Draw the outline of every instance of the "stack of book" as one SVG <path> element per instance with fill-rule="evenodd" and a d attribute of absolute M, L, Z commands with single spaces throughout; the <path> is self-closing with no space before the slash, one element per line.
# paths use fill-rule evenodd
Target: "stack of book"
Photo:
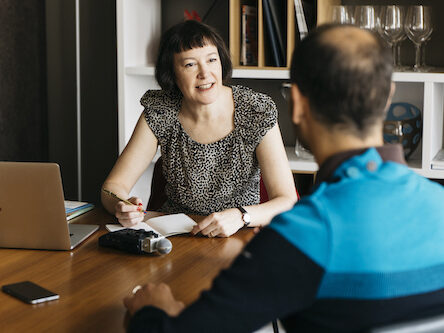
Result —
<path fill-rule="evenodd" d="M 240 9 L 240 41 L 239 64 L 244 66 L 289 67 L 290 58 L 295 44 L 306 36 L 309 30 L 316 25 L 317 0 L 259 0 L 255 1 L 247 0 L 242 0 L 236 1 L 232 0 L 234 4 L 238 5 Z M 236 24 L 233 24 L 233 28 L 236 29 Z"/>
<path fill-rule="evenodd" d="M 75 201 L 70 201 L 66 200 L 64 201 L 65 205 L 65 209 L 67 221 L 71 221 L 70 220 L 91 210 L 94 208 L 94 205 L 90 203 Z"/>

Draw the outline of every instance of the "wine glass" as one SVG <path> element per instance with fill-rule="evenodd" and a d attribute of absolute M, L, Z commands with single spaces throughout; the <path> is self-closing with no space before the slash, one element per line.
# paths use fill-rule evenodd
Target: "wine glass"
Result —
<path fill-rule="evenodd" d="M 404 28 L 404 15 L 403 8 L 399 6 L 392 5 L 382 7 L 380 14 L 380 23 L 378 31 L 383 38 L 392 48 L 393 63 L 395 67 L 395 70 L 399 70 L 400 64 L 398 63 L 399 57 L 397 53 L 399 49 L 398 46 L 399 43 L 405 35 Z"/>
<path fill-rule="evenodd" d="M 430 38 L 433 30 L 432 26 L 431 15 L 431 11 L 430 7 L 420 5 L 418 6 L 410 6 L 407 11 L 405 29 L 407 36 L 415 45 L 415 64 L 413 70 L 417 72 L 426 71 L 421 65 L 421 45 Z"/>
<path fill-rule="evenodd" d="M 345 24 L 353 24 L 354 22 L 353 16 L 351 15 L 350 8 L 349 6 L 337 5 L 333 6 L 331 6 L 330 15 L 330 21 L 334 23 Z"/>
<path fill-rule="evenodd" d="M 408 66 L 402 65 L 401 60 L 401 45 L 403 41 L 407 39 L 407 34 L 406 36 L 405 30 L 404 32 L 401 36 L 400 39 L 397 44 L 396 60 L 396 64 L 395 66 L 397 71 L 406 71 L 410 70 L 410 67 Z"/>
<path fill-rule="evenodd" d="M 355 21 L 356 25 L 363 29 L 371 30 L 373 31 L 377 31 L 378 27 L 378 18 L 376 14 L 376 10 L 374 6 L 370 6 L 366 5 L 364 6 L 357 6 L 355 9 Z"/>

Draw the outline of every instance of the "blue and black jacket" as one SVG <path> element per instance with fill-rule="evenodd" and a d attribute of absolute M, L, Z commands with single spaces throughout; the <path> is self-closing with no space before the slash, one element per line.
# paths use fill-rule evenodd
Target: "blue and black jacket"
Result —
<path fill-rule="evenodd" d="M 176 318 L 170 318 L 161 310 L 151 307 L 146 307 L 137 312 L 131 321 L 129 332 L 252 332 L 276 318 L 281 318 L 287 332 L 360 332 L 381 325 L 444 312 L 444 187 L 420 176 L 398 161 L 390 161 L 390 155 L 401 155 L 401 148 L 384 146 L 336 156 L 328 163 L 321 168 L 318 183 L 312 194 L 303 198 L 289 211 L 279 215 L 249 243 L 230 268 L 224 271 L 215 279 L 212 289 L 203 293 L 200 299 L 186 309 Z"/>

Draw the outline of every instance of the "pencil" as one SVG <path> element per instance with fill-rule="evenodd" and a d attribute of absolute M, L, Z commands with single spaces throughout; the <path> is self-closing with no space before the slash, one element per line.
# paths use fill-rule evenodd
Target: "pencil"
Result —
<path fill-rule="evenodd" d="M 127 200 L 120 197 L 114 193 L 106 189 L 102 189 L 102 191 L 112 197 L 129 205 L 133 205 L 138 206 L 133 203 Z M 147 212 L 148 211 L 142 210 L 141 210 L 145 215 Z"/>

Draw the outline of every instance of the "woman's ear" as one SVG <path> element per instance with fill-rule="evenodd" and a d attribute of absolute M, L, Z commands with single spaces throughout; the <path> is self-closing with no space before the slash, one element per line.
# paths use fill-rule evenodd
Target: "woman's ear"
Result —
<path fill-rule="evenodd" d="M 308 106 L 308 101 L 306 97 L 302 95 L 297 85 L 293 83 L 291 86 L 291 105 L 292 119 L 293 123 L 297 125 L 300 124 L 301 120 L 304 116 L 306 111 L 306 109 Z"/>

